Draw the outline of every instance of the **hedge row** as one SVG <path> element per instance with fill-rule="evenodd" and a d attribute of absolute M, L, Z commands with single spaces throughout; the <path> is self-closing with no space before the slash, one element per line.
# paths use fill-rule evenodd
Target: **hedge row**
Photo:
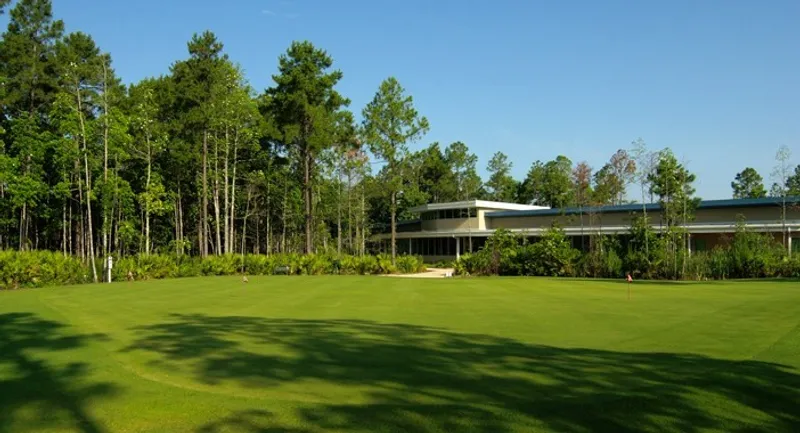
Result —
<path fill-rule="evenodd" d="M 341 256 L 285 254 L 268 255 L 247 255 L 243 257 L 238 255 L 213 256 L 203 259 L 197 257 L 166 255 L 144 255 L 120 258 L 115 261 L 112 270 L 112 280 L 125 281 L 129 274 L 136 280 L 142 280 L 202 276 L 220 276 L 244 273 L 248 275 L 269 275 L 280 273 L 291 275 L 313 275 L 336 274 L 363 275 L 423 272 L 425 268 L 421 258 L 416 256 L 399 256 L 393 266 L 390 256 Z M 19 252 L 15 251 L 0 251 L 0 289 L 6 289 L 87 283 L 92 281 L 91 268 L 78 259 L 55 252 L 44 251 Z M 98 262 L 98 275 L 102 275 L 101 262 Z"/>
<path fill-rule="evenodd" d="M 650 235 L 648 249 L 641 248 L 641 243 L 632 242 L 624 248 L 616 238 L 600 237 L 593 239 L 593 247 L 587 254 L 573 248 L 569 239 L 561 229 L 553 228 L 545 233 L 539 241 L 529 243 L 507 231 L 500 230 L 487 240 L 485 248 L 476 253 L 463 255 L 455 265 L 455 273 L 462 275 L 558 276 L 599 278 L 622 278 L 627 274 L 646 279 L 674 279 L 695 280 L 744 278 L 800 278 L 800 255 L 787 256 L 782 245 L 771 236 L 740 229 L 725 243 L 712 250 L 690 254 L 683 247 L 670 248 L 670 242 L 682 241 L 679 236 L 674 237 Z"/>

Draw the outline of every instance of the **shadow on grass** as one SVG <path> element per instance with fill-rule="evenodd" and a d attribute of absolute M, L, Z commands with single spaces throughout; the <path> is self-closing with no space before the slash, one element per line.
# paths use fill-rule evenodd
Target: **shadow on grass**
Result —
<path fill-rule="evenodd" d="M 300 406 L 297 414 L 305 427 L 299 429 L 281 425 L 267 412 L 241 412 L 205 426 L 199 432 L 212 433 L 224 431 L 301 433 L 321 430 L 445 432 L 471 431 L 502 432 L 543 429 L 562 432 L 606 431 L 611 432 L 667 431 L 690 432 L 709 430 L 752 432 L 800 431 L 800 376 L 790 368 L 765 362 L 720 360 L 701 356 L 666 353 L 629 353 L 525 344 L 507 338 L 457 333 L 437 328 L 348 320 L 301 320 L 173 314 L 168 322 L 134 329 L 139 337 L 129 349 L 158 352 L 162 361 L 186 362 L 198 381 L 213 384 L 233 382 L 246 387 L 271 387 L 293 384 L 311 387 L 320 382 L 336 385 L 337 391 L 351 387 L 365 393 L 367 403 L 349 404 L 336 395 L 325 395 L 326 403 Z"/>
<path fill-rule="evenodd" d="M 69 431 L 88 433 L 100 433 L 105 431 L 88 413 L 85 406 L 90 399 L 107 396 L 114 392 L 113 386 L 106 384 L 85 384 L 85 377 L 88 367 L 87 363 L 67 362 L 59 364 L 49 363 L 42 359 L 41 354 L 77 349 L 85 345 L 89 338 L 102 338 L 98 335 L 75 335 L 67 332 L 67 327 L 60 323 L 42 319 L 30 313 L 0 313 L 0 432 L 10 432 L 16 415 L 25 414 L 26 431 L 35 431 L 50 427 L 70 426 Z"/>

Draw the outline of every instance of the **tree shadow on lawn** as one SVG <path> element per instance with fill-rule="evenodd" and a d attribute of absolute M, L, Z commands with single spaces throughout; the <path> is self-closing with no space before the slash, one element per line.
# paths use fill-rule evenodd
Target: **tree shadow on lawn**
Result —
<path fill-rule="evenodd" d="M 57 322 L 42 319 L 31 313 L 0 313 L 0 432 L 11 431 L 15 415 L 23 412 L 31 418 L 29 432 L 48 427 L 68 425 L 71 432 L 100 433 L 105 431 L 90 415 L 85 407 L 89 400 L 110 395 L 115 389 L 109 384 L 85 384 L 88 364 L 78 362 L 72 362 L 61 365 L 50 364 L 34 354 L 77 349 L 85 345 L 92 338 L 102 338 L 102 335 L 79 335 L 67 333 L 67 326 Z"/>
<path fill-rule="evenodd" d="M 251 432 L 307 432 L 332 429 L 348 431 L 475 431 L 500 432 L 541 429 L 563 432 L 606 431 L 610 432 L 667 431 L 692 432 L 710 428 L 726 431 L 800 431 L 800 375 L 789 367 L 764 362 L 720 360 L 697 355 L 664 353 L 629 353 L 535 345 L 487 335 L 464 334 L 436 328 L 353 320 L 305 320 L 172 314 L 169 322 L 137 328 L 138 340 L 126 350 L 146 350 L 160 354 L 162 359 L 189 363 L 197 380 L 210 384 L 233 382 L 249 387 L 268 387 L 309 380 L 322 381 L 339 386 L 366 389 L 369 404 L 348 404 L 330 395 L 330 403 L 299 405 L 298 414 L 307 430 L 280 426 L 268 412 L 236 413 L 203 427 L 202 433 L 232 430 Z"/>

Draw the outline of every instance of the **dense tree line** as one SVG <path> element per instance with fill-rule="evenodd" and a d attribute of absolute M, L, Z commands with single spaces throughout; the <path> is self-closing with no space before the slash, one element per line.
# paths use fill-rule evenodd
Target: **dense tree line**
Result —
<path fill-rule="evenodd" d="M 204 256 L 243 253 L 331 252 L 364 255 L 374 232 L 389 231 L 394 235 L 397 221 L 412 217 L 407 209 L 423 203 L 483 199 L 543 205 L 553 207 L 619 204 L 630 201 L 630 185 L 639 184 L 642 203 L 657 200 L 667 207 L 664 224 L 677 227 L 691 215 L 694 176 L 667 150 L 650 152 L 641 139 L 618 151 L 596 172 L 584 161 L 575 163 L 563 154 L 550 161 L 535 161 L 521 182 L 513 178 L 510 158 L 498 151 L 488 163 L 485 182 L 478 174 L 478 160 L 465 143 L 433 144 L 413 152 L 409 145 L 422 140 L 430 125 L 416 109 L 412 98 L 395 78 L 386 78 L 356 122 L 347 97 L 336 90 L 344 72 L 337 70 L 330 54 L 308 42 L 295 42 L 279 58 L 271 87 L 260 92 L 249 85 L 240 67 L 226 55 L 223 43 L 211 32 L 198 33 L 188 42 L 186 58 L 174 61 L 167 74 L 124 86 L 114 70 L 111 56 L 82 32 L 67 33 L 63 22 L 52 15 L 51 0 L 0 0 L 0 9 L 8 9 L 9 23 L 0 45 L 0 249 L 56 250 L 92 263 L 97 256 L 163 253 Z M 800 194 L 800 165 L 792 173 L 788 154 L 782 154 L 771 193 L 780 196 Z M 734 197 L 763 197 L 766 193 L 760 176 L 748 167 L 733 182 Z M 682 235 L 676 234 L 673 240 L 676 249 Z"/>

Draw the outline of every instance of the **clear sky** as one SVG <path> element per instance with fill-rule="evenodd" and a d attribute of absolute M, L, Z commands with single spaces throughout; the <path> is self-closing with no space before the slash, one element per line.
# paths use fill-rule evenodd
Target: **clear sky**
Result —
<path fill-rule="evenodd" d="M 56 16 L 65 20 L 68 31 L 82 30 L 91 34 L 103 50 L 111 52 L 116 69 L 126 82 L 166 73 L 171 63 L 187 56 L 186 43 L 194 33 L 209 29 L 218 35 L 232 59 L 242 65 L 251 84 L 259 91 L 270 85 L 278 57 L 292 41 L 306 39 L 329 52 L 345 75 L 338 90 L 350 98 L 357 117 L 384 78 L 394 74 L 413 96 L 418 109 L 431 122 L 431 132 L 412 149 L 436 142 L 464 141 L 479 157 L 482 174 L 491 154 L 499 150 L 509 154 L 517 179 L 522 179 L 534 159 L 550 160 L 560 153 L 598 168 L 619 148 L 630 148 L 630 142 L 640 136 L 653 148 L 670 147 L 698 175 L 697 192 L 703 199 L 730 197 L 730 181 L 743 167 L 754 166 L 765 178 L 767 189 L 777 147 L 785 144 L 794 152 L 793 163 L 800 164 L 800 0 L 675 0 L 671 1 L 615 0 L 555 1 L 533 0 L 394 0 L 138 0 L 134 2 L 99 0 L 54 0 Z"/>

